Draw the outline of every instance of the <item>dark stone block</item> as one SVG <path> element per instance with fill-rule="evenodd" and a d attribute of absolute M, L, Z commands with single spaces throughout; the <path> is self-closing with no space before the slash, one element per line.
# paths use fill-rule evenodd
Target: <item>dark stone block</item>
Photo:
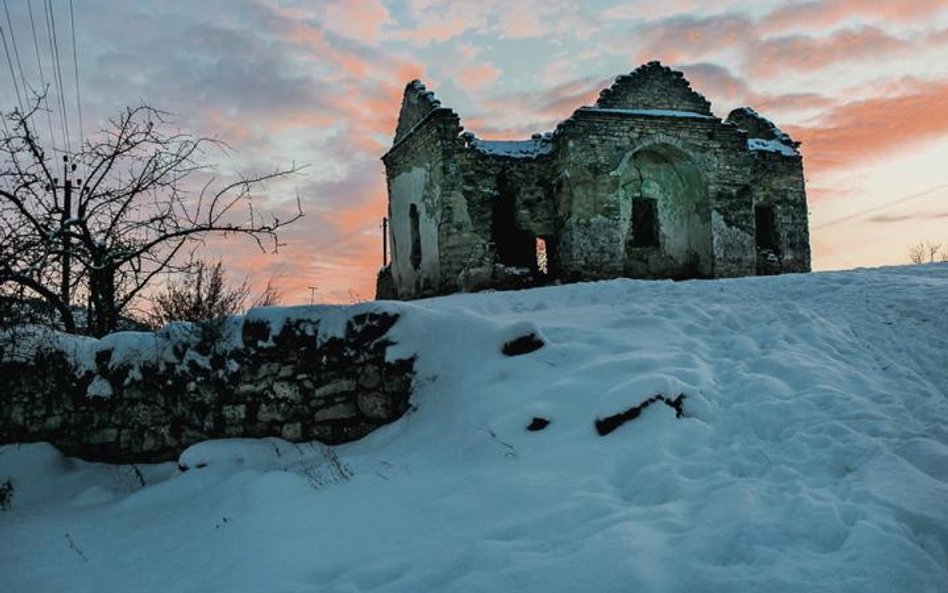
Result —
<path fill-rule="evenodd" d="M 250 348 L 258 348 L 262 344 L 268 342 L 270 338 L 270 328 L 268 323 L 264 321 L 255 321 L 249 320 L 244 322 L 242 329 L 242 340 L 245 347 Z"/>
<path fill-rule="evenodd" d="M 507 356 L 517 356 L 527 354 L 535 351 L 543 347 L 546 344 L 532 332 L 516 338 L 505 343 L 502 348 L 502 352 Z"/>
<path fill-rule="evenodd" d="M 538 417 L 534 417 L 526 428 L 526 430 L 531 431 L 539 431 L 544 429 L 552 422 L 546 418 Z"/>

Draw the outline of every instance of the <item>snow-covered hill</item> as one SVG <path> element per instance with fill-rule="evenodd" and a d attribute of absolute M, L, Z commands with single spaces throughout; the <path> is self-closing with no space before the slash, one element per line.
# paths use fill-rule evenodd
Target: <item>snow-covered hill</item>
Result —
<path fill-rule="evenodd" d="M 0 513 L 0 592 L 354 592 L 358 591 L 679 592 L 948 592 L 948 265 L 687 283 L 615 281 L 502 293 L 461 295 L 401 305 L 404 315 L 393 330 L 402 349 L 418 351 L 414 412 L 361 441 L 332 449 L 316 444 L 296 445 L 276 440 L 203 442 L 182 454 L 181 466 L 108 466 L 64 458 L 47 444 L 0 448 L 0 482 L 11 480 L 10 509 Z M 624 412 L 655 396 L 684 397 L 681 416 L 658 400 L 605 437 L 598 434 L 595 421 Z M 503 342 L 532 328 L 548 343 L 538 351 L 513 358 L 500 353 Z M 550 421 L 543 430 L 527 430 L 536 417 Z"/>

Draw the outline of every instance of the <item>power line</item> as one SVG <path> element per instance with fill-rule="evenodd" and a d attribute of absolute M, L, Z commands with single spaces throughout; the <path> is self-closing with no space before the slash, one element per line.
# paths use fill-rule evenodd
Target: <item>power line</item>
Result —
<path fill-rule="evenodd" d="M 25 112 L 24 107 L 17 80 L 16 74 L 10 54 L 3 27 L 0 24 L 0 38 L 2 38 L 5 54 L 13 81 L 17 99 L 17 102 L 21 111 Z"/>
<path fill-rule="evenodd" d="M 24 96 L 26 94 L 28 83 L 24 74 L 18 50 L 18 45 L 16 41 L 15 33 L 13 29 L 8 7 L 7 0 L 3 0 L 4 8 L 9 34 L 13 48 L 18 70 L 23 87 Z"/>
<path fill-rule="evenodd" d="M 77 110 L 79 122 L 79 141 L 81 145 L 83 133 L 83 122 L 81 106 L 80 88 L 79 81 L 78 67 L 77 48 L 75 30 L 75 23 L 73 5 L 73 0 L 69 0 L 69 7 L 72 41 L 74 68 L 76 91 L 76 96 Z M 80 145 L 79 149 L 82 150 Z"/>
<path fill-rule="evenodd" d="M 50 0 L 44 0 L 44 4 L 46 15 L 46 20 L 50 49 L 54 64 L 53 74 L 55 83 L 57 85 L 60 113 L 61 111 L 64 147 L 67 151 L 71 151 L 71 144 L 69 136 L 61 72 L 61 64 L 58 51 L 58 42 L 55 33 L 55 25 L 52 5 Z"/>
<path fill-rule="evenodd" d="M 11 136 L 9 128 L 4 114 L 0 113 L 0 123 L 2 123 L 3 128 L 5 136 L 9 138 Z"/>
<path fill-rule="evenodd" d="M 880 211 L 905 202 L 926 196 L 941 190 L 948 188 L 948 183 L 943 183 L 922 191 L 907 195 L 889 202 L 838 218 L 813 228 L 813 230 L 819 230 L 834 226 L 837 224 L 858 218 L 874 212 Z"/>
<path fill-rule="evenodd" d="M 61 111 L 67 151 L 71 152 L 71 141 L 69 132 L 68 117 L 68 111 L 66 105 L 65 91 L 61 69 L 61 63 L 58 45 L 58 35 L 55 22 L 55 12 L 52 4 L 52 0 L 49 1 L 50 13 L 50 21 L 52 28 L 52 37 L 55 54 L 55 62 L 59 83 Z"/>
<path fill-rule="evenodd" d="M 42 98 L 45 105 L 45 110 L 50 136 L 51 143 L 55 143 L 55 138 L 52 125 L 52 121 L 47 99 L 48 87 L 45 78 L 36 30 L 34 16 L 32 10 L 32 0 L 28 0 L 27 4 L 29 12 L 29 15 L 37 63 L 43 89 Z"/>

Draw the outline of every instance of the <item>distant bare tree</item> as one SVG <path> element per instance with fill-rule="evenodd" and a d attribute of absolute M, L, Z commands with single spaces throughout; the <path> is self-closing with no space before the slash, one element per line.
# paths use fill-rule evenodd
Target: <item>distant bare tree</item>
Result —
<path fill-rule="evenodd" d="M 280 289 L 274 286 L 272 278 L 268 280 L 266 285 L 259 295 L 255 298 L 251 306 L 254 307 L 265 307 L 279 305 L 283 299 L 283 295 Z"/>
<path fill-rule="evenodd" d="M 234 286 L 227 285 L 221 261 L 211 265 L 203 261 L 198 261 L 192 264 L 192 269 L 182 274 L 181 280 L 173 280 L 166 285 L 164 289 L 151 298 L 152 309 L 147 315 L 148 324 L 156 328 L 173 321 L 199 322 L 237 314 L 242 311 L 243 305 L 250 293 L 249 285 L 246 281 Z"/>
<path fill-rule="evenodd" d="M 266 182 L 285 177 L 299 170 L 294 166 L 218 184 L 216 170 L 205 162 L 207 149 L 224 149 L 218 141 L 172 130 L 165 113 L 146 105 L 126 109 L 106 126 L 97 137 L 57 164 L 34 130 L 40 103 L 38 99 L 26 114 L 16 109 L 6 115 L 0 142 L 0 293 L 24 295 L 46 301 L 48 309 L 57 311 L 67 332 L 77 331 L 73 304 L 87 305 L 86 331 L 98 337 L 116 329 L 121 316 L 159 275 L 187 270 L 186 256 L 209 235 L 245 235 L 263 249 L 278 249 L 278 231 L 303 216 L 298 195 L 294 210 L 281 219 L 273 215 L 265 219 L 253 209 L 252 194 Z M 62 177 L 55 172 L 62 166 Z"/>
<path fill-rule="evenodd" d="M 279 291 L 270 279 L 262 292 L 251 300 L 252 293 L 248 279 L 236 285 L 228 282 L 222 262 L 211 264 L 199 260 L 192 263 L 189 270 L 180 274 L 179 278 L 171 281 L 159 292 L 151 298 L 151 308 L 145 315 L 148 325 L 156 329 L 172 321 L 203 322 L 212 321 L 244 312 L 248 307 L 271 306 L 279 303 L 280 297 Z"/>
<path fill-rule="evenodd" d="M 918 264 L 940 262 L 948 262 L 948 249 L 942 249 L 942 244 L 928 241 L 922 241 L 909 248 L 909 259 L 914 264 Z"/>

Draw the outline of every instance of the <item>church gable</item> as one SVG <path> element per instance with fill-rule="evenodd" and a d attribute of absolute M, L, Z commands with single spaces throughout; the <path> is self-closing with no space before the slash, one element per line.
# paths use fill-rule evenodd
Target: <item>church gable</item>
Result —
<path fill-rule="evenodd" d="M 398 118 L 395 136 L 393 144 L 396 144 L 406 137 L 410 131 L 430 113 L 439 108 L 441 104 L 432 91 L 427 90 L 425 86 L 421 81 L 416 79 L 406 85 L 402 103 Z"/>
<path fill-rule="evenodd" d="M 711 116 L 710 102 L 692 89 L 682 72 L 673 70 L 654 61 L 639 67 L 629 74 L 618 76 L 611 87 L 602 91 L 595 107 L 603 109 L 655 110 L 687 112 Z"/>

